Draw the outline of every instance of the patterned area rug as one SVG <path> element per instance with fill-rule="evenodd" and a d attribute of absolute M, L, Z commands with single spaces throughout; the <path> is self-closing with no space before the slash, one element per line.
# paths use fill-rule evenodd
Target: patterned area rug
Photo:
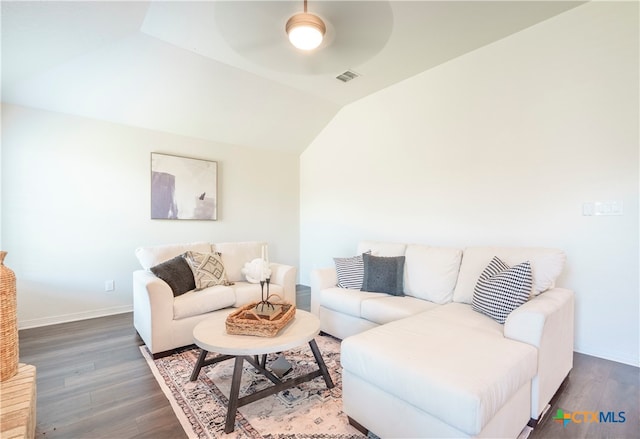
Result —
<path fill-rule="evenodd" d="M 230 360 L 204 367 L 195 383 L 189 379 L 200 352 L 200 349 L 184 349 L 164 358 L 152 360 L 145 346 L 141 346 L 142 353 L 172 406 L 185 431 L 190 438 L 255 438 L 286 439 L 308 438 L 337 439 L 365 438 L 348 423 L 346 415 L 342 412 L 341 391 L 341 367 L 339 361 L 340 342 L 329 336 L 317 336 L 316 341 L 336 387 L 329 390 L 321 377 L 242 407 L 238 410 L 234 432 L 228 435 L 223 433 L 234 362 Z M 287 360 L 293 365 L 293 370 L 284 378 L 289 379 L 318 369 L 311 351 L 308 344 L 284 353 Z M 240 396 L 271 386 L 270 382 L 245 361 Z M 268 362 L 275 360 L 277 355 L 268 355 Z"/>

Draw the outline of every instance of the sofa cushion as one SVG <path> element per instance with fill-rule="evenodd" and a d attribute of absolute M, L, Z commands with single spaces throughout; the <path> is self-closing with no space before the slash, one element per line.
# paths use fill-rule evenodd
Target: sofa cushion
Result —
<path fill-rule="evenodd" d="M 341 258 L 333 258 L 336 270 L 337 280 L 338 281 L 337 285 L 342 288 L 361 289 L 364 275 L 364 267 L 362 254 L 351 257 Z"/>
<path fill-rule="evenodd" d="M 225 268 L 228 281 L 233 282 L 237 282 L 245 280 L 241 271 L 246 263 L 251 261 L 256 258 L 262 258 L 262 247 L 267 243 L 261 242 L 230 242 L 226 243 L 217 243 L 213 245 L 215 251 L 220 252 Z"/>
<path fill-rule="evenodd" d="M 388 295 L 370 300 L 363 300 L 361 303 L 361 317 L 372 322 L 382 325 L 397 320 L 414 315 L 418 313 L 436 308 L 439 306 L 431 302 L 409 296 L 389 296 Z"/>
<path fill-rule="evenodd" d="M 454 292 L 453 301 L 471 304 L 475 285 L 481 273 L 495 255 L 507 264 L 511 266 L 518 264 L 526 260 L 530 262 L 532 274 L 532 295 L 537 295 L 555 285 L 555 281 L 562 271 L 566 258 L 565 253 L 559 249 L 528 247 L 472 247 L 464 249 L 458 280 Z"/>
<path fill-rule="evenodd" d="M 482 273 L 475 287 L 472 305 L 473 310 L 484 314 L 494 319 L 499 323 L 504 324 L 510 313 L 528 300 L 531 289 L 532 280 L 530 263 L 526 261 L 511 268 L 495 256 Z"/>
<path fill-rule="evenodd" d="M 139 247 L 135 250 L 135 254 L 143 269 L 148 270 L 152 267 L 179 255 L 183 254 L 188 251 L 207 253 L 212 251 L 211 244 L 206 242 L 193 242 L 195 243 L 161 245 L 155 246 Z"/>
<path fill-rule="evenodd" d="M 363 253 L 364 273 L 361 291 L 386 293 L 397 296 L 404 296 L 403 290 L 404 268 L 405 256 L 385 257 L 380 257 L 371 255 L 367 253 Z"/>
<path fill-rule="evenodd" d="M 361 241 L 358 245 L 357 253 L 360 254 L 370 251 L 372 255 L 385 257 L 402 256 L 405 254 L 406 244 L 400 243 L 392 243 L 376 241 Z"/>
<path fill-rule="evenodd" d="M 202 253 L 189 251 L 184 254 L 184 257 L 192 271 L 195 283 L 195 290 L 201 290 L 208 287 L 227 284 L 225 268 L 221 259 L 220 253 L 216 252 L 212 253 Z"/>
<path fill-rule="evenodd" d="M 235 296 L 231 287 L 219 285 L 196 291 L 191 291 L 174 299 L 173 306 L 174 319 L 177 320 L 197 315 L 201 315 L 213 311 L 229 307 L 233 305 L 235 301 Z"/>
<path fill-rule="evenodd" d="M 382 293 L 363 292 L 355 289 L 347 289 L 336 287 L 324 289 L 320 291 L 320 305 L 326 308 L 345 314 L 356 317 L 361 317 L 361 308 L 363 300 L 372 299 L 377 299 L 390 296 Z"/>
<path fill-rule="evenodd" d="M 240 307 L 250 303 L 260 301 L 262 296 L 261 286 L 258 284 L 246 282 L 236 282 L 232 286 L 235 296 L 235 301 L 233 304 L 234 307 Z M 270 284 L 269 293 L 272 294 L 276 294 L 280 297 L 273 297 L 271 299 L 274 303 L 278 303 L 282 302 L 284 297 L 283 288 L 281 285 Z M 266 299 L 267 289 L 265 283 L 264 290 L 265 299 Z"/>
<path fill-rule="evenodd" d="M 470 305 L 460 303 L 452 302 L 444 305 L 438 306 L 429 312 L 429 318 L 439 321 L 446 321 L 461 327 L 466 327 L 472 332 L 483 332 L 491 335 L 495 337 L 504 337 L 503 326 L 484 315 L 474 311 Z"/>
<path fill-rule="evenodd" d="M 344 339 L 341 346 L 341 364 L 345 370 L 454 427 L 470 435 L 477 435 L 511 397 L 523 386 L 530 382 L 537 370 L 537 351 L 533 346 L 503 338 L 500 324 L 484 316 L 474 312 L 469 305 L 464 305 L 470 313 L 487 322 L 486 330 L 458 324 L 457 319 L 449 320 L 446 313 L 434 314 L 453 304 L 447 304 L 430 311 L 383 325 Z M 453 315 L 460 310 L 454 308 Z"/>
<path fill-rule="evenodd" d="M 405 294 L 440 304 L 451 302 L 459 271 L 462 255 L 461 249 L 439 247 L 411 244 L 406 247 L 405 277 L 404 288 Z"/>
<path fill-rule="evenodd" d="M 195 289 L 195 282 L 193 274 L 189 265 L 182 254 L 150 268 L 150 271 L 159 278 L 166 282 L 170 287 L 174 296 L 178 296 Z"/>

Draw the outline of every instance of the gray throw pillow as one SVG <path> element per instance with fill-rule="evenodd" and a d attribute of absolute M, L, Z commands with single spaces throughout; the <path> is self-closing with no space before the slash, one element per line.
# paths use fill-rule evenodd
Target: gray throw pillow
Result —
<path fill-rule="evenodd" d="M 196 287 L 193 273 L 189 265 L 182 254 L 155 266 L 150 268 L 150 271 L 158 277 L 166 282 L 172 289 L 174 297 L 178 296 L 192 290 Z"/>
<path fill-rule="evenodd" d="M 368 254 L 363 254 L 364 272 L 362 291 L 386 293 L 397 296 L 404 296 L 403 287 L 405 256 L 389 257 L 379 257 Z"/>

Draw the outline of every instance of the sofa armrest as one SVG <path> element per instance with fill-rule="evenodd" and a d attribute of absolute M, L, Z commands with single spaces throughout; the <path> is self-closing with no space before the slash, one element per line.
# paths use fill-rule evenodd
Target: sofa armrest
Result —
<path fill-rule="evenodd" d="M 296 267 L 288 265 L 276 263 L 270 263 L 269 267 L 271 271 L 271 283 L 282 286 L 284 295 L 284 301 L 295 306 L 296 304 L 296 278 L 297 272 Z"/>
<path fill-rule="evenodd" d="M 134 326 L 138 333 L 153 354 L 162 350 L 162 346 L 156 346 L 163 340 L 171 340 L 170 330 L 173 317 L 173 307 L 174 297 L 170 286 L 152 273 L 144 270 L 138 270 L 133 273 L 133 308 Z"/>
<path fill-rule="evenodd" d="M 337 285 L 337 274 L 335 268 L 322 268 L 318 269 L 312 270 L 311 275 L 311 288 L 310 307 L 310 311 L 317 316 L 319 316 L 320 299 L 320 292 L 322 289 L 334 287 Z"/>
<path fill-rule="evenodd" d="M 535 346 L 538 350 L 538 372 L 533 384 L 532 418 L 537 419 L 540 414 L 557 390 L 572 368 L 573 362 L 574 320 L 574 294 L 571 290 L 560 288 L 554 288 L 533 298 L 510 314 L 504 325 L 504 335 L 509 338 Z"/>
<path fill-rule="evenodd" d="M 573 331 L 573 317 L 567 311 L 573 311 L 573 291 L 560 288 L 554 288 L 533 298 L 512 312 L 505 322 L 504 333 L 506 337 L 527 343 L 540 349 L 545 333 L 555 328 L 547 325 L 557 324 L 559 329 L 563 329 Z M 573 346 L 573 337 L 570 337 L 571 341 L 571 349 Z M 562 320 L 563 316 L 572 318 Z M 561 331 L 566 335 L 566 331 Z"/>

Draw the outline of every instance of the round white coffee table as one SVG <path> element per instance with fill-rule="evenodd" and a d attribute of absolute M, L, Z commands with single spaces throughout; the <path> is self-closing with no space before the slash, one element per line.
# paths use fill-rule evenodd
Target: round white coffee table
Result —
<path fill-rule="evenodd" d="M 295 317 L 274 337 L 264 337 L 227 334 L 225 322 L 227 317 L 226 313 L 219 314 L 201 322 L 194 328 L 193 334 L 196 345 L 200 347 L 202 351 L 191 375 L 191 382 L 196 380 L 203 366 L 214 364 L 230 359 L 235 358 L 235 362 L 225 426 L 225 433 L 233 432 L 237 408 L 316 378 L 322 375 L 328 388 L 334 387 L 333 383 L 314 338 L 320 331 L 319 319 L 314 315 L 302 310 L 296 310 Z M 284 381 L 266 369 L 266 354 L 284 351 L 304 344 L 308 342 L 318 366 L 318 370 Z M 243 365 L 245 360 L 271 381 L 275 384 L 270 387 L 240 398 L 239 394 Z M 214 352 L 220 355 L 210 359 L 206 359 L 208 352 Z"/>

